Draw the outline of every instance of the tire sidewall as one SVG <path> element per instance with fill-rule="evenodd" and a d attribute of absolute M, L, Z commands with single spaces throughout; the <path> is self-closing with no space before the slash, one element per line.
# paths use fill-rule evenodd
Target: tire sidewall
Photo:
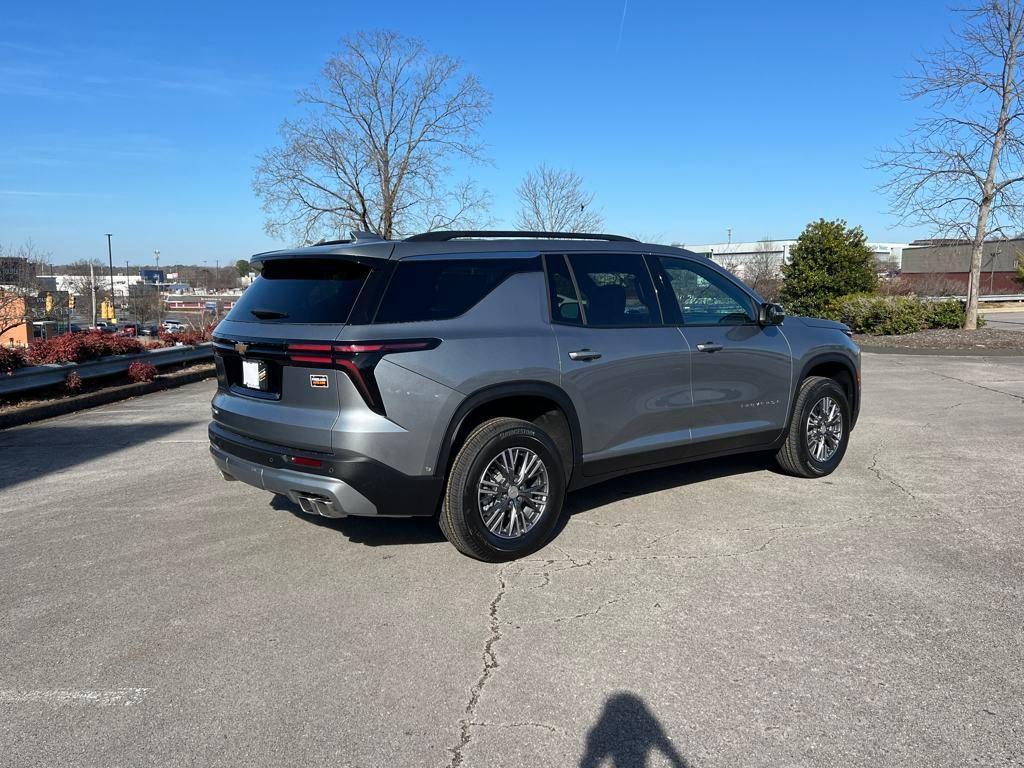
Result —
<path fill-rule="evenodd" d="M 795 426 L 798 431 L 797 440 L 797 453 L 800 461 L 814 476 L 824 476 L 832 473 L 842 461 L 848 446 L 851 420 L 851 410 L 846 394 L 838 384 L 832 380 L 818 381 L 808 389 L 799 412 L 795 416 L 797 420 Z M 825 396 L 831 397 L 838 403 L 841 413 L 843 431 L 839 447 L 834 455 L 826 462 L 819 462 L 811 456 L 807 440 L 806 428 L 809 415 L 814 406 Z"/>
<path fill-rule="evenodd" d="M 508 557 L 524 555 L 537 549 L 547 541 L 560 516 L 564 494 L 564 471 L 554 443 L 539 429 L 530 425 L 508 427 L 490 438 L 476 454 L 470 465 L 464 487 L 458 490 L 465 521 L 473 536 L 490 550 Z M 547 471 L 549 485 L 548 504 L 541 519 L 527 534 L 515 539 L 503 539 L 489 531 L 481 518 L 478 499 L 478 482 L 490 461 L 503 450 L 515 447 L 526 448 L 536 453 L 544 463 Z"/>

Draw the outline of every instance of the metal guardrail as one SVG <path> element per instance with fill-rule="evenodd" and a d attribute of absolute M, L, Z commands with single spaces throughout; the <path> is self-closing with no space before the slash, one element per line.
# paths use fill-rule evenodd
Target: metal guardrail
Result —
<path fill-rule="evenodd" d="M 213 347 L 211 343 L 205 343 L 195 346 L 178 346 L 154 349 L 143 352 L 111 356 L 81 363 L 49 364 L 18 369 L 10 375 L 0 375 L 0 397 L 63 383 L 69 372 L 76 371 L 83 380 L 91 379 L 126 372 L 131 362 L 142 361 L 151 363 L 157 367 L 174 364 L 204 360 L 213 358 Z"/>
<path fill-rule="evenodd" d="M 1024 294 L 1017 294 L 1015 295 L 993 295 L 979 296 L 978 300 L 979 303 L 990 302 L 1020 302 L 1024 301 Z M 966 296 L 962 299 L 966 301 Z"/>

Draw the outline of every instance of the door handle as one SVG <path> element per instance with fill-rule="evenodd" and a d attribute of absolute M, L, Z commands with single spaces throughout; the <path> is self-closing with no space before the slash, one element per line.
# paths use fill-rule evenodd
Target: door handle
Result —
<path fill-rule="evenodd" d="M 598 359 L 602 356 L 601 353 L 594 352 L 586 348 L 575 351 L 569 351 L 568 356 L 575 361 L 589 361 Z"/>
<path fill-rule="evenodd" d="M 722 350 L 723 346 L 719 344 L 711 342 L 706 342 L 697 344 L 698 351 L 704 352 L 711 353 Z"/>

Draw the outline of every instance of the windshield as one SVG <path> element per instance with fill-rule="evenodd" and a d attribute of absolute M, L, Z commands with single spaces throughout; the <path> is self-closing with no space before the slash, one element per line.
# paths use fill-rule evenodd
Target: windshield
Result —
<path fill-rule="evenodd" d="M 227 318 L 233 321 L 250 322 L 344 324 L 348 318 L 356 298 L 370 270 L 367 266 L 338 259 L 278 259 L 265 262 L 261 273 L 233 307 Z"/>

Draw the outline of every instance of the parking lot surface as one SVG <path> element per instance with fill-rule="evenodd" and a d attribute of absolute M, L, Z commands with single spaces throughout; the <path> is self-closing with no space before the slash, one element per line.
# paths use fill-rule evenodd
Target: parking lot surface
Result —
<path fill-rule="evenodd" d="M 1024 332 L 1024 311 L 1018 310 L 1014 311 L 1006 311 L 982 312 L 987 322 L 988 327 L 1009 330 L 1018 330 Z"/>
<path fill-rule="evenodd" d="M 313 520 L 263 491 L 221 480 L 207 453 L 206 430 L 212 381 L 0 432 L 0 763 L 11 766 L 99 765 L 306 766 L 923 766 L 1020 764 L 1024 759 L 1024 358 L 864 356 L 864 408 L 843 466 L 831 477 L 809 482 L 777 474 L 762 457 L 718 460 L 619 479 L 572 495 L 564 525 L 547 547 L 529 559 L 497 567 L 460 557 L 429 520 Z"/>

